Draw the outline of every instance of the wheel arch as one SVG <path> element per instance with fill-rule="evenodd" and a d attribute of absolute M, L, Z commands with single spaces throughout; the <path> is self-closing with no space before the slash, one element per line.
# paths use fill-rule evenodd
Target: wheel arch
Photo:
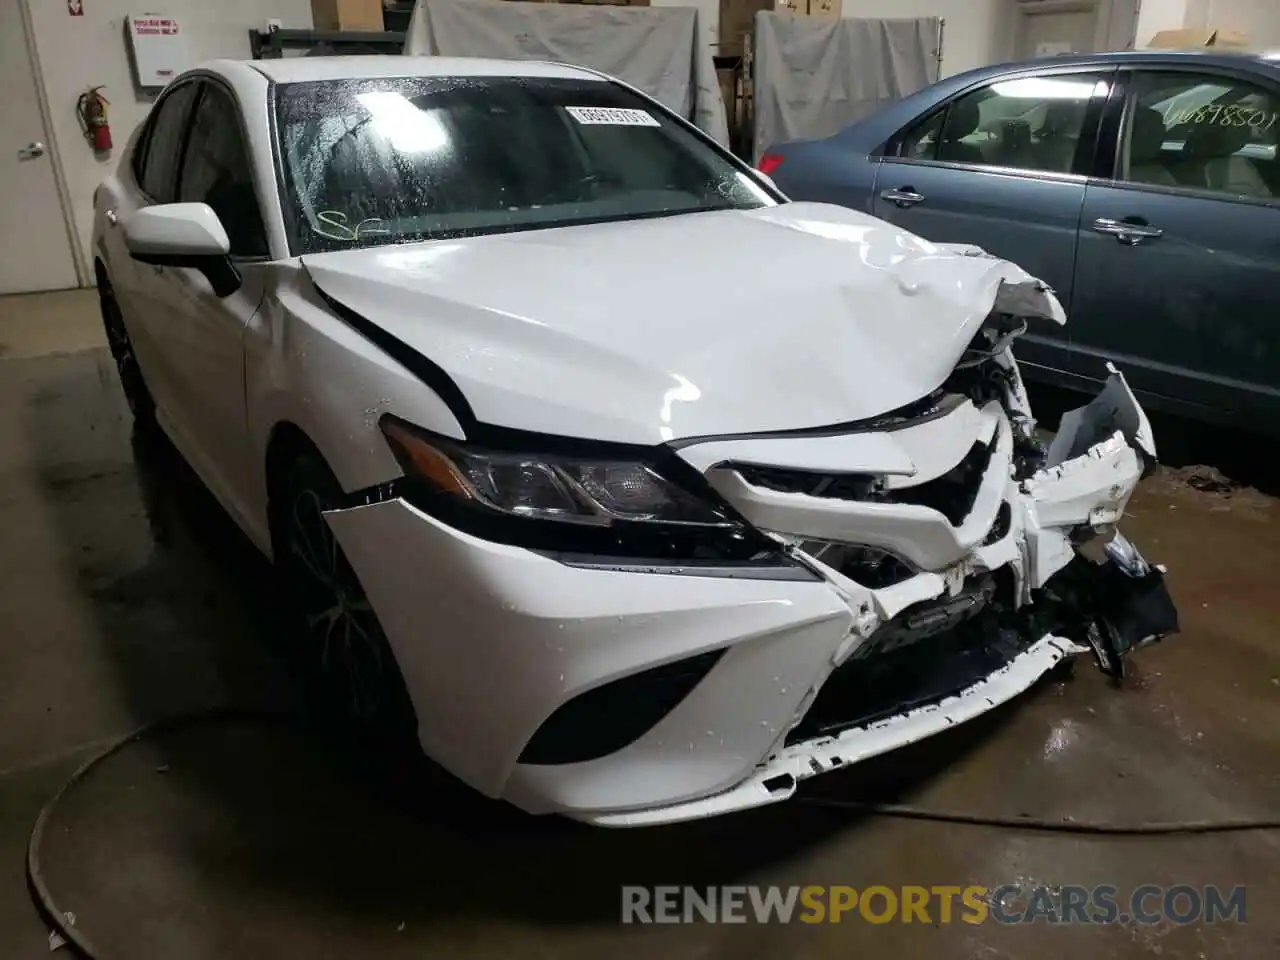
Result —
<path fill-rule="evenodd" d="M 300 456 L 313 456 L 332 472 L 333 468 L 316 443 L 301 426 L 291 420 L 285 419 L 275 423 L 269 434 L 263 460 L 263 480 L 266 497 L 264 505 L 266 514 L 267 546 L 273 556 L 275 552 L 275 537 L 276 529 L 274 512 L 286 470 Z"/>

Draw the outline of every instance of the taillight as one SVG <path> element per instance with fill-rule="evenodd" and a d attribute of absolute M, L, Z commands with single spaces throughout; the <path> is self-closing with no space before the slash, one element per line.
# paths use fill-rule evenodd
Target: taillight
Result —
<path fill-rule="evenodd" d="M 755 167 L 761 172 L 766 175 L 772 175 L 779 168 L 783 161 L 784 157 L 778 154 L 773 154 L 765 153 Z"/>

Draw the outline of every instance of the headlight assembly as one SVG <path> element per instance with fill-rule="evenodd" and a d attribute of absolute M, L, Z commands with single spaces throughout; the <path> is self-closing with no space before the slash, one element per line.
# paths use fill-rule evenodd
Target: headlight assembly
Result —
<path fill-rule="evenodd" d="M 563 560 L 590 565 L 615 559 L 628 566 L 639 560 L 668 564 L 799 569 L 774 542 L 744 524 L 691 469 L 678 479 L 671 477 L 682 469 L 662 461 L 662 451 L 654 450 L 650 458 L 611 456 L 602 445 L 602 455 L 485 448 L 436 436 L 389 415 L 381 420 L 381 429 L 405 474 L 395 493 L 451 526 L 491 541 L 510 543 L 554 555 Z"/>
<path fill-rule="evenodd" d="M 471 449 L 456 443 L 430 437 L 399 421 L 387 417 L 381 426 L 402 466 L 435 486 L 443 494 L 513 516 L 599 526 L 625 521 L 731 527 L 735 525 L 712 504 L 689 493 L 664 478 L 650 464 L 602 459 L 585 459 Z"/>

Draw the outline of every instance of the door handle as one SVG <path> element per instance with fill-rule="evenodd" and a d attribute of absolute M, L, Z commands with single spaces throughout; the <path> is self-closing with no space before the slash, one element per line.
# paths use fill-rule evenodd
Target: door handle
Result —
<path fill-rule="evenodd" d="M 880 193 L 881 199 L 895 204 L 900 208 L 908 208 L 925 201 L 925 196 L 917 192 L 910 186 L 888 189 Z"/>
<path fill-rule="evenodd" d="M 18 158 L 20 161 L 34 159 L 43 156 L 46 151 L 46 146 L 41 142 L 37 141 L 33 141 L 25 147 L 18 150 Z"/>
<path fill-rule="evenodd" d="M 1163 234 L 1163 230 L 1146 224 L 1105 218 L 1100 218 L 1095 220 L 1092 228 L 1095 232 L 1115 236 L 1118 241 L 1127 245 L 1136 245 L 1148 239 L 1159 239 Z"/>

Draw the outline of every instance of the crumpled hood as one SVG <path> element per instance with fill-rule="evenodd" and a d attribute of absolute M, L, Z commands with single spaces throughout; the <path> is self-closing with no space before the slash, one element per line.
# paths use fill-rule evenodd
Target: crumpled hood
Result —
<path fill-rule="evenodd" d="M 800 202 L 748 211 L 726 211 L 307 255 L 303 262 L 319 289 L 437 364 L 454 380 L 481 422 L 551 434 L 643 444 L 693 437 L 822 427 L 876 416 L 924 397 L 946 379 L 1000 295 L 1021 310 L 1063 322 L 1061 306 L 1020 269 L 1005 261 L 927 242 L 885 222 L 842 207 Z"/>

